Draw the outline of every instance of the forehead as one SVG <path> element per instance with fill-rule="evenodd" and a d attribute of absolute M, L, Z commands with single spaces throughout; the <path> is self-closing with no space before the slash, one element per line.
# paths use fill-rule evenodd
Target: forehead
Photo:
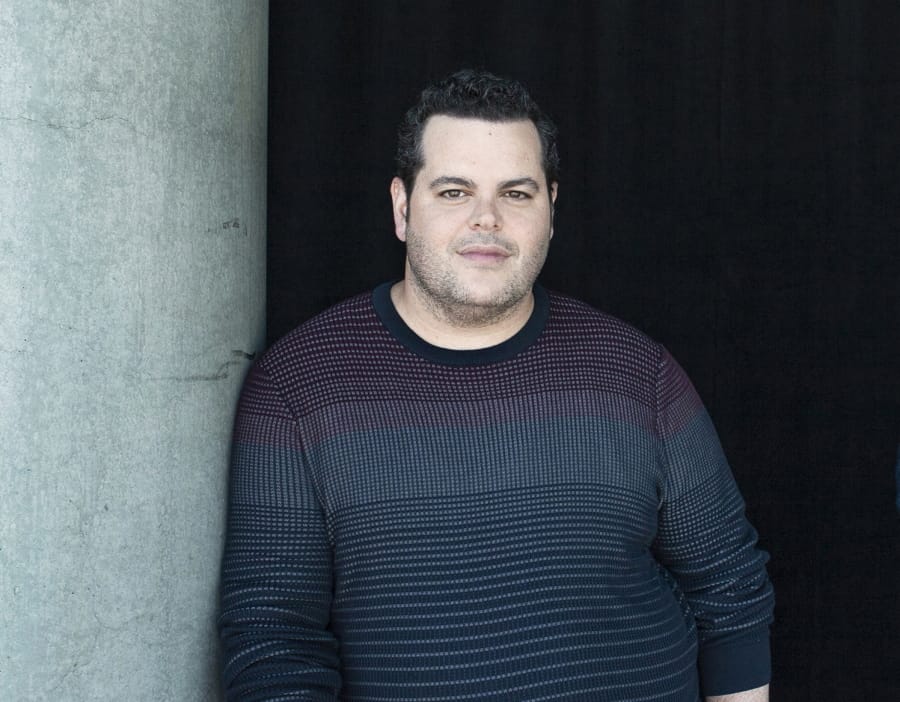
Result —
<path fill-rule="evenodd" d="M 472 178 L 481 175 L 487 177 L 496 176 L 500 178 L 529 176 L 538 179 L 542 174 L 542 149 L 537 129 L 529 119 L 504 122 L 493 122 L 477 119 L 436 115 L 429 118 L 423 131 L 422 142 L 424 160 L 422 170 L 430 175 L 459 175 Z"/>

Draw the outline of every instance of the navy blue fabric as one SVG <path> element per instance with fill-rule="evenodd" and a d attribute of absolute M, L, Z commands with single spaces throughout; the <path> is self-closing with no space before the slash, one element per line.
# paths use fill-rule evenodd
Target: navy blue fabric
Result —
<path fill-rule="evenodd" d="M 256 364 L 245 386 L 236 424 L 220 625 L 225 649 L 225 685 L 229 699 L 458 700 L 642 700 L 696 702 L 702 687 L 730 692 L 767 683 L 768 651 L 766 647 L 773 597 L 756 538 L 709 419 L 690 383 L 666 351 L 635 330 L 574 300 L 539 290 L 533 319 L 513 341 L 478 353 L 434 350 L 401 325 L 384 288 L 334 307 L 279 342 Z"/>

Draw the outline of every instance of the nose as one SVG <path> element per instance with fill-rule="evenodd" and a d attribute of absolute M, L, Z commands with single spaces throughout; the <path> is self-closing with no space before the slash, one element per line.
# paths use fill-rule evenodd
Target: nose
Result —
<path fill-rule="evenodd" d="M 501 217 L 494 201 L 487 198 L 483 198 L 475 200 L 469 221 L 469 225 L 471 229 L 479 231 L 496 231 L 500 229 L 502 225 Z"/>

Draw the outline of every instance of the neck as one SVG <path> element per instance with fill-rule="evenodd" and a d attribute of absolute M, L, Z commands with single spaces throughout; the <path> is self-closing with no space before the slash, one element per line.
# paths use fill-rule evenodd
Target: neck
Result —
<path fill-rule="evenodd" d="M 406 280 L 394 284 L 391 290 L 391 299 L 399 316 L 420 338 L 435 346 L 453 350 L 471 350 L 492 347 L 505 341 L 520 331 L 528 321 L 534 308 L 534 293 L 530 292 L 510 308 L 498 311 L 477 307 L 461 309 L 441 307 L 422 299 L 418 296 Z"/>

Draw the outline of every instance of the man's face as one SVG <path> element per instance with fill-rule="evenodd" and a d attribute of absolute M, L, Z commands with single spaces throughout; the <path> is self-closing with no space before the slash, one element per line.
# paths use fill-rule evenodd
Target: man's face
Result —
<path fill-rule="evenodd" d="M 542 168 L 541 145 L 536 128 L 529 120 L 499 123 L 437 115 L 427 121 L 423 134 L 424 162 L 409 198 L 399 178 L 391 184 L 396 236 L 407 244 L 406 282 L 417 299 L 445 318 L 463 324 L 489 324 L 530 298 L 531 288 L 544 263 L 552 233 L 552 204 L 556 196 L 556 184 L 547 184 Z"/>

